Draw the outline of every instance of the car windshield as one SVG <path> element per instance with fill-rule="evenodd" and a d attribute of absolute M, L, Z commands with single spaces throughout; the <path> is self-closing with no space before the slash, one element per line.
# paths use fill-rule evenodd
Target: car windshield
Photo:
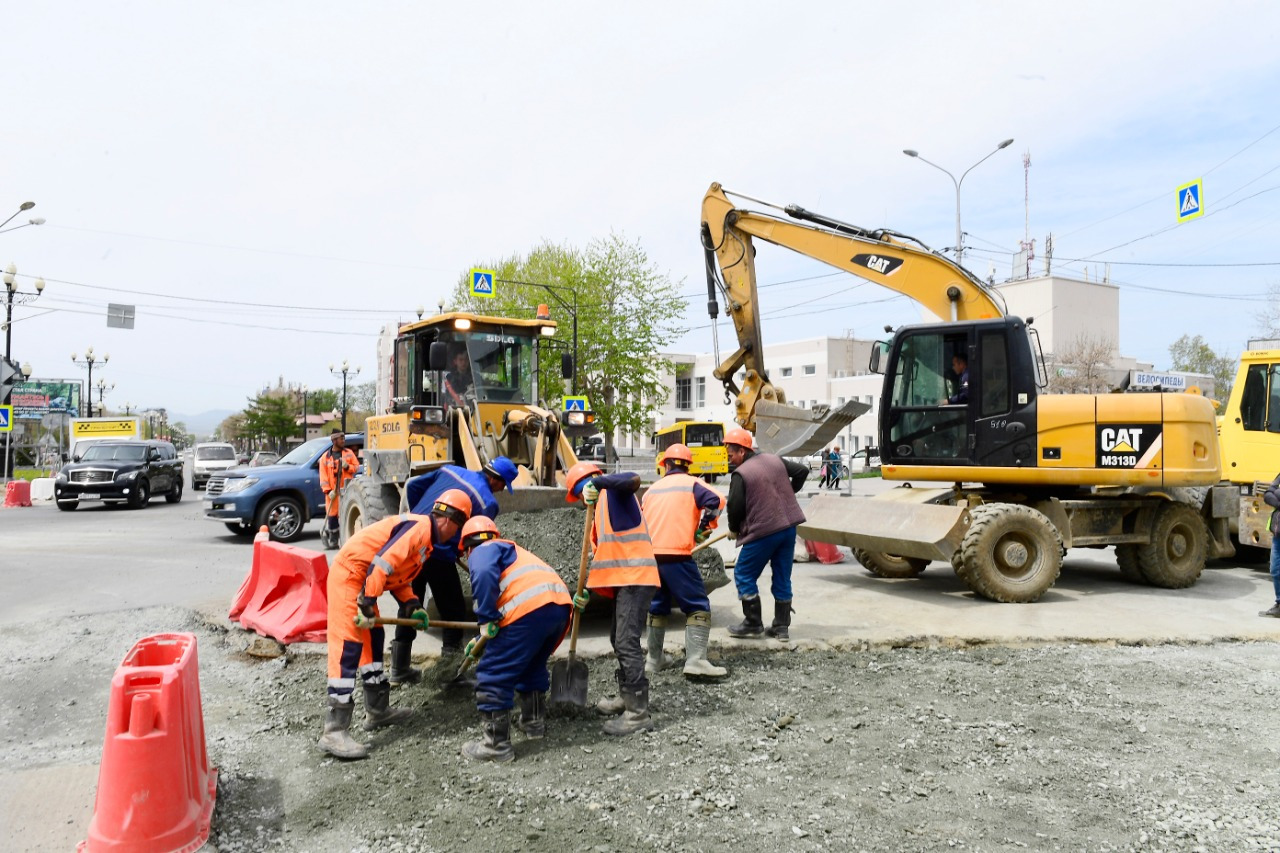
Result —
<path fill-rule="evenodd" d="M 306 465 L 322 448 L 331 445 L 331 438 L 323 437 L 310 440 L 300 445 L 278 460 L 273 464 L 284 465 Z"/>
<path fill-rule="evenodd" d="M 141 461 L 145 459 L 146 449 L 144 445 L 117 445 L 97 444 L 87 448 L 80 461 Z"/>
<path fill-rule="evenodd" d="M 234 449 L 228 446 L 197 447 L 196 454 L 196 458 L 202 460 L 236 460 L 236 455 Z"/>

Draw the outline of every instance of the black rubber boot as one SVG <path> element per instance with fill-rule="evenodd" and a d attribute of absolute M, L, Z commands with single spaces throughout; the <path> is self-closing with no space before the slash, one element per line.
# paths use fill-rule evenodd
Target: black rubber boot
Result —
<path fill-rule="evenodd" d="M 736 638 L 759 638 L 763 636 L 764 630 L 762 619 L 762 604 L 759 595 L 743 596 L 741 602 L 744 618 L 742 622 L 727 629 L 729 636 Z"/>
<path fill-rule="evenodd" d="M 390 683 L 386 681 L 374 684 L 364 683 L 365 711 L 365 719 L 364 728 L 368 731 L 406 721 L 412 716 L 412 711 L 408 709 L 390 709 Z"/>
<path fill-rule="evenodd" d="M 422 678 L 422 672 L 411 665 L 412 641 L 392 640 L 391 645 L 391 665 L 388 680 L 392 687 L 396 687 L 402 684 L 418 684 Z"/>
<path fill-rule="evenodd" d="M 791 601 L 775 601 L 773 625 L 764 632 L 770 637 L 784 641 L 789 641 L 789 630 L 792 612 Z"/>
<path fill-rule="evenodd" d="M 482 732 L 483 736 L 481 740 L 467 742 L 462 748 L 462 754 L 470 760 L 481 761 L 508 762 L 513 760 L 515 756 L 510 740 L 510 712 L 506 710 L 483 712 Z"/>
<path fill-rule="evenodd" d="M 516 726 L 530 739 L 543 738 L 546 732 L 546 694 L 539 692 L 517 693 L 520 709 L 520 716 Z"/>
<path fill-rule="evenodd" d="M 339 702 L 330 697 L 322 736 L 318 743 L 319 747 L 326 752 L 340 759 L 361 759 L 367 757 L 368 753 L 365 746 L 351 737 L 349 732 L 354 708 L 352 701 Z"/>
<path fill-rule="evenodd" d="M 654 728 L 654 723 L 648 711 L 648 684 L 641 687 L 629 686 L 621 688 L 624 711 L 620 716 L 609 719 L 602 725 L 605 733 L 615 736 L 624 736 L 640 731 L 650 730 Z"/>

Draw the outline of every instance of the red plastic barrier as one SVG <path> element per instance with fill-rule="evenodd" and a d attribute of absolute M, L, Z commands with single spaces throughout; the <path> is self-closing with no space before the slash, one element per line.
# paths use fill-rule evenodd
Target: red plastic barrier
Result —
<path fill-rule="evenodd" d="M 839 550 L 838 546 L 830 543 L 820 543 L 807 540 L 802 540 L 810 557 L 824 564 L 842 563 L 845 559 L 844 554 Z"/>
<path fill-rule="evenodd" d="M 27 480 L 12 480 L 7 483 L 4 503 L 4 507 L 31 507 L 30 484 Z"/>
<path fill-rule="evenodd" d="M 258 568 L 261 557 L 260 543 L 269 541 L 269 534 L 268 529 L 264 524 L 255 536 L 251 567 L 236 595 L 229 613 L 229 618 L 233 621 L 238 621 L 238 618 L 250 601 L 258 576 Z"/>
<path fill-rule="evenodd" d="M 286 644 L 297 642 L 322 642 L 326 641 L 328 564 L 324 554 L 272 541 L 255 542 L 253 567 L 232 608 L 231 618 L 247 628 Z"/>
<path fill-rule="evenodd" d="M 208 763 L 200 693 L 196 636 L 187 632 L 153 635 L 135 643 L 114 675 L 108 709 L 107 724 L 94 811 L 87 839 L 76 847 L 83 853 L 190 853 L 207 842 L 216 793 L 217 770 Z"/>

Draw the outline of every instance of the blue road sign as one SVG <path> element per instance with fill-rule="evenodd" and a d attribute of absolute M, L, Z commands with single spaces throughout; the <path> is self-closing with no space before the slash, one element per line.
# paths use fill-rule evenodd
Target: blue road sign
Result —
<path fill-rule="evenodd" d="M 1177 222 L 1183 222 L 1203 215 L 1203 204 L 1202 179 L 1198 179 L 1177 188 L 1177 195 L 1178 213 Z"/>
<path fill-rule="evenodd" d="M 568 396 L 563 399 L 563 410 L 567 412 L 572 411 L 589 411 L 588 398 L 585 396 Z"/>
<path fill-rule="evenodd" d="M 491 270 L 474 269 L 470 270 L 471 281 L 471 292 L 474 297 L 495 298 L 495 272 Z"/>
<path fill-rule="evenodd" d="M 8 405 L 0 405 L 0 432 L 8 432 L 12 430 L 13 423 L 12 414 L 12 406 Z"/>

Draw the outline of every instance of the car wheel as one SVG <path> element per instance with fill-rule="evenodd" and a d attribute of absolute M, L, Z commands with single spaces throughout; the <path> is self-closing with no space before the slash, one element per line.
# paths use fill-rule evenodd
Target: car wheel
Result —
<path fill-rule="evenodd" d="M 78 505 L 78 501 L 74 500 L 68 501 L 61 501 L 57 501 L 58 510 L 69 511 L 73 511 L 77 509 Z"/>
<path fill-rule="evenodd" d="M 180 478 L 176 478 L 173 486 L 170 491 L 166 495 L 166 501 L 170 503 L 178 503 L 182 500 L 183 490 L 183 480 Z"/>
<path fill-rule="evenodd" d="M 128 501 L 130 507 L 136 509 L 144 508 L 148 505 L 150 498 L 150 489 L 148 481 L 144 479 L 139 480 L 132 495 Z"/>
<path fill-rule="evenodd" d="M 230 532 L 241 537 L 249 537 L 255 530 L 254 526 L 246 522 L 226 522 L 225 525 Z"/>
<path fill-rule="evenodd" d="M 265 501 L 258 511 L 254 527 L 267 526 L 271 540 L 287 542 L 295 540 L 300 536 L 303 526 L 303 509 L 297 500 L 288 496 L 278 496 Z"/>

